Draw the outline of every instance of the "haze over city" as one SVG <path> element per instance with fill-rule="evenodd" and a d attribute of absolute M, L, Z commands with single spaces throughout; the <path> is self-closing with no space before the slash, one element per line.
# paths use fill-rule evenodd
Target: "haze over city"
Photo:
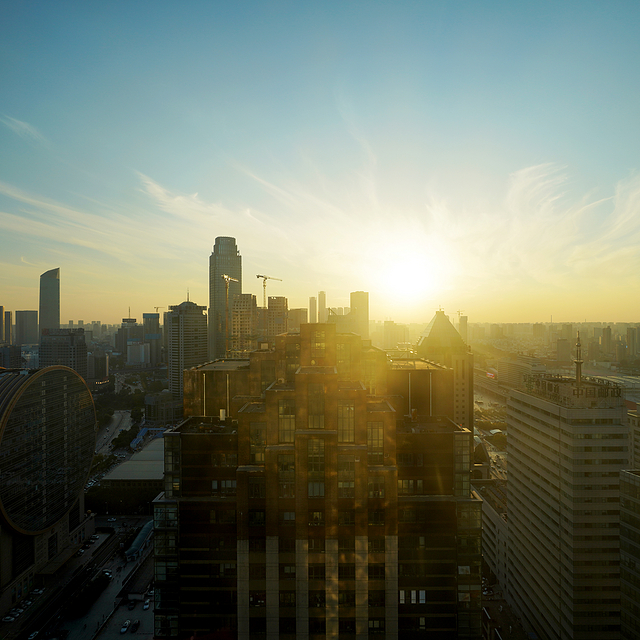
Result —
<path fill-rule="evenodd" d="M 640 261 L 638 83 L 638 4 L 628 2 L 439 4 L 245 3 L 134 4 L 117 2 L 107 5 L 32 2 L 7 5 L 0 26 L 0 148 L 0 288 L 5 309 L 37 309 L 39 275 L 50 268 L 62 268 L 61 318 L 112 321 L 186 299 L 208 304 L 208 257 L 217 236 L 235 236 L 244 261 L 244 291 L 262 296 L 258 272 L 283 279 L 269 283 L 269 294 L 287 296 L 290 307 L 305 307 L 318 290 L 326 290 L 329 306 L 347 306 L 349 291 L 370 291 L 371 318 L 426 323 L 441 306 L 451 313 L 462 307 L 471 321 L 635 321 Z"/>

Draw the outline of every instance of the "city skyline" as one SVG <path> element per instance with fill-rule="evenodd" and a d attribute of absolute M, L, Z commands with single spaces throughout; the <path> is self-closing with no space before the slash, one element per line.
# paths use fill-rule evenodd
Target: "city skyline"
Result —
<path fill-rule="evenodd" d="M 61 318 L 119 322 L 131 305 L 133 317 L 187 297 L 204 306 L 208 299 L 208 259 L 217 236 L 233 236 L 243 257 L 244 291 L 261 297 L 260 273 L 283 280 L 269 282 L 268 295 L 287 296 L 290 308 L 307 307 L 309 298 L 324 289 L 329 306 L 347 307 L 351 291 L 369 291 L 371 319 L 427 323 L 440 306 L 451 316 L 462 308 L 471 322 L 623 322 L 635 321 L 640 259 L 640 189 L 637 114 L 640 45 L 634 32 L 640 7 L 624 2 L 612 7 L 593 2 L 520 6 L 495 1 L 475 7 L 392 5 L 345 7 L 338 3 L 227 7 L 195 3 L 185 10 L 160 2 L 154 12 L 122 2 L 103 7 L 54 7 L 38 2 L 11 7 L 0 29 L 5 48 L 0 111 L 0 302 L 8 310 L 38 309 L 38 275 L 54 267 L 62 269 Z"/>

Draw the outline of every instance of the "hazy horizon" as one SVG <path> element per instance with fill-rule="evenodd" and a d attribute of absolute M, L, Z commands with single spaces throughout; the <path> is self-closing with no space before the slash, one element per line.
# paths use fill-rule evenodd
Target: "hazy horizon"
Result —
<path fill-rule="evenodd" d="M 0 28 L 0 146 L 0 304 L 8 310 L 38 309 L 39 274 L 61 267 L 61 320 L 100 320 L 114 325 L 129 313 L 134 317 L 189 299 L 208 306 L 208 259 L 217 236 L 234 236 L 243 259 L 243 291 L 262 299 L 260 272 L 283 280 L 268 282 L 267 295 L 287 296 L 290 308 L 308 307 L 308 298 L 325 289 L 329 307 L 348 307 L 350 291 L 369 291 L 371 319 L 427 324 L 440 307 L 453 319 L 461 308 L 472 322 L 595 322 L 636 322 L 640 272 L 639 43 L 636 32 L 640 6 L 630 2 L 433 4 L 251 3 L 237 5 L 197 2 L 181 7 L 167 3 L 54 4 L 38 1 L 7 6 Z"/>

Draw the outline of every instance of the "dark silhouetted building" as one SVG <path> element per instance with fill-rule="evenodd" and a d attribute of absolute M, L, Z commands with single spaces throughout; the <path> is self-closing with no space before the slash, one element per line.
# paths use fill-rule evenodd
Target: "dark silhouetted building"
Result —
<path fill-rule="evenodd" d="M 40 368 L 56 365 L 62 365 L 70 368 L 77 372 L 83 379 L 87 380 L 87 346 L 85 340 L 84 329 L 50 329 L 44 328 L 40 338 L 39 363 Z"/>
<path fill-rule="evenodd" d="M 26 345 L 36 345 L 39 343 L 38 328 L 38 312 L 34 310 L 20 310 L 15 312 L 16 319 L 15 332 L 15 344 L 19 346 Z"/>
<path fill-rule="evenodd" d="M 621 472 L 620 479 L 620 570 L 621 592 L 621 640 L 635 640 L 640 637 L 640 470 L 626 470 Z"/>
<path fill-rule="evenodd" d="M 228 418 L 193 416 L 165 434 L 165 492 L 154 503 L 156 581 L 155 638 L 166 638 L 205 634 L 225 629 L 241 640 L 258 637 L 291 640 L 301 638 L 480 638 L 481 501 L 470 489 L 470 433 L 447 418 L 420 412 L 437 404 L 428 400 L 435 372 L 442 372 L 441 382 L 452 373 L 442 368 L 390 367 L 385 354 L 353 334 L 339 335 L 332 324 L 302 324 L 299 332 L 277 336 L 275 350 L 251 352 L 249 359 L 208 364 L 185 373 L 185 412 L 201 407 L 204 414 L 226 402 Z"/>
<path fill-rule="evenodd" d="M 60 269 L 56 268 L 43 273 L 40 277 L 39 304 L 39 334 L 41 335 L 44 329 L 60 329 Z"/>
<path fill-rule="evenodd" d="M 168 365 L 169 389 L 176 400 L 181 400 L 183 396 L 183 371 L 207 361 L 207 324 L 206 307 L 197 305 L 189 300 L 178 305 L 170 306 L 166 319 L 165 329 L 168 334 Z"/>
<path fill-rule="evenodd" d="M 233 237 L 218 237 L 215 241 L 209 264 L 209 301 L 208 324 L 208 351 L 210 360 L 225 357 L 227 329 L 231 332 L 233 303 L 236 295 L 242 294 L 242 259 Z M 235 280 L 229 281 L 228 294 L 228 306 L 224 274 Z"/>
<path fill-rule="evenodd" d="M 55 573 L 93 532 L 93 520 L 84 514 L 83 490 L 90 471 L 96 439 L 96 416 L 91 394 L 84 380 L 73 370 L 60 366 L 37 370 L 12 369 L 0 371 L 0 515 L 0 611 L 19 604 L 45 575 Z"/>

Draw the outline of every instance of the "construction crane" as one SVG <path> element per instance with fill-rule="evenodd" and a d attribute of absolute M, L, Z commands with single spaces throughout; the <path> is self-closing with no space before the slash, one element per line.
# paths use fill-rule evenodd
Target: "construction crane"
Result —
<path fill-rule="evenodd" d="M 279 281 L 283 281 L 282 280 L 278 278 L 272 277 L 265 275 L 261 275 L 259 274 L 255 276 L 258 278 L 262 278 L 263 280 L 263 306 L 266 311 L 267 306 L 266 297 L 266 288 L 267 280 L 270 279 Z"/>
<path fill-rule="evenodd" d="M 156 313 L 158 313 L 158 310 L 161 308 L 166 308 L 163 306 L 156 306 L 152 307 L 154 308 Z"/>
<path fill-rule="evenodd" d="M 228 324 L 229 326 L 228 318 L 229 320 L 228 298 L 229 296 L 229 282 L 239 282 L 239 280 L 232 277 L 224 273 L 221 277 L 225 280 L 225 295 L 226 299 L 225 310 L 225 357 L 228 357 L 228 353 L 229 329 Z"/>

